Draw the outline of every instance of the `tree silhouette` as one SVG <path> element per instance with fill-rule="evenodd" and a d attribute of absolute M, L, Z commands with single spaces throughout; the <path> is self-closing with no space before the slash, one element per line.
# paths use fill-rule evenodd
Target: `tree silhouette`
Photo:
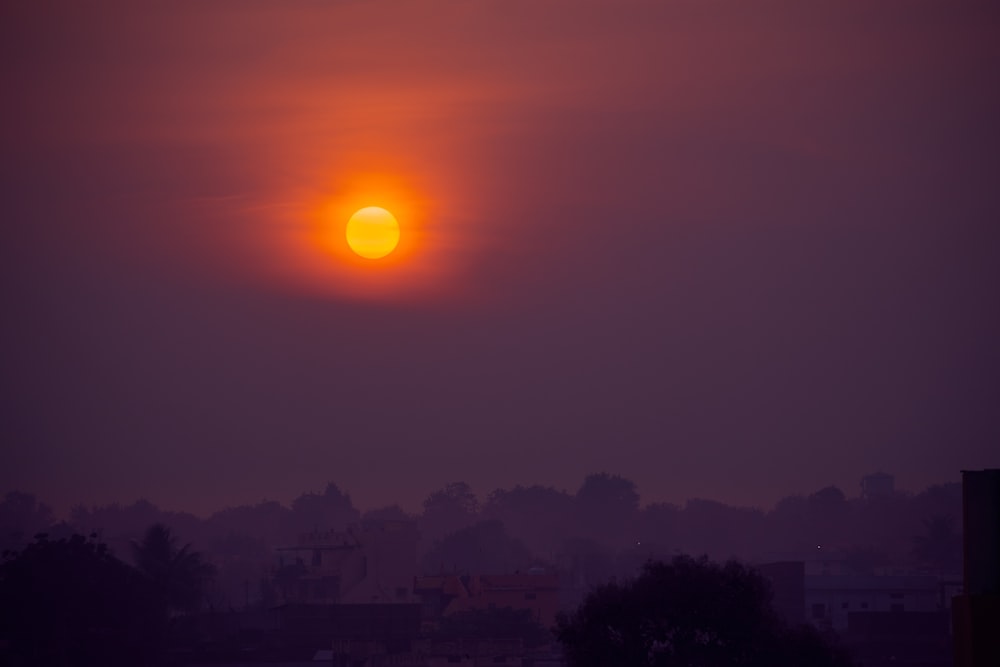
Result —
<path fill-rule="evenodd" d="M 197 608 L 202 599 L 207 581 L 214 573 L 214 567 L 204 561 L 200 553 L 192 551 L 190 543 L 178 548 L 176 539 L 165 525 L 157 523 L 149 527 L 141 541 L 133 545 L 134 556 L 136 567 L 148 580 L 156 600 L 165 611 L 187 611 Z"/>
<path fill-rule="evenodd" d="M 296 526 L 302 531 L 323 530 L 344 530 L 352 523 L 357 522 L 360 518 L 360 512 L 354 507 L 349 494 L 342 492 L 336 484 L 329 482 L 322 494 L 312 493 L 305 493 L 301 495 L 292 502 L 292 516 Z"/>
<path fill-rule="evenodd" d="M 407 514 L 398 504 L 394 504 L 371 509 L 363 513 L 361 518 L 362 524 L 369 521 L 409 521 L 415 518 Z"/>
<path fill-rule="evenodd" d="M 155 650 L 154 632 L 156 611 L 151 603 L 147 583 L 137 571 L 116 558 L 105 545 L 80 535 L 53 541 L 40 534 L 34 542 L 18 552 L 5 552 L 0 569 L 0 637 L 8 642 L 6 654 L 12 664 L 39 665 L 144 665 Z"/>
<path fill-rule="evenodd" d="M 770 606 L 770 587 L 762 575 L 734 561 L 721 565 L 681 555 L 668 562 L 648 562 L 637 579 L 621 584 L 608 584 L 595 589 L 573 614 L 560 616 L 555 633 L 564 647 L 567 663 L 572 667 L 624 666 L 691 667 L 721 665 L 736 667 L 767 665 L 823 667 L 845 667 L 851 663 L 845 653 L 829 645 L 814 631 L 807 628 L 787 629 Z"/>
<path fill-rule="evenodd" d="M 478 515 L 479 507 L 477 498 L 469 485 L 463 482 L 453 482 L 429 495 L 423 502 L 423 513 L 419 520 L 421 533 L 430 543 L 474 523 Z"/>
<path fill-rule="evenodd" d="M 564 537 L 562 534 L 571 518 L 574 506 L 574 497 L 563 491 L 538 485 L 527 487 L 519 485 L 509 490 L 496 489 L 488 497 L 481 514 L 486 519 L 497 519 L 503 522 L 509 534 L 523 541 L 535 554 L 555 555 Z"/>
<path fill-rule="evenodd" d="M 508 535 L 502 522 L 498 520 L 485 520 L 457 531 L 436 542 L 422 560 L 423 569 L 426 574 L 457 571 L 461 573 L 488 574 L 502 574 L 529 567 L 533 562 L 532 554 L 522 542 Z"/>
<path fill-rule="evenodd" d="M 50 507 L 43 503 L 38 502 L 34 495 L 15 491 L 7 492 L 0 504 L 0 545 L 7 547 L 16 545 L 21 546 L 36 532 L 45 530 L 54 523 L 54 518 Z"/>
<path fill-rule="evenodd" d="M 919 559 L 921 563 L 941 573 L 957 573 L 961 571 L 962 563 L 962 536 L 956 531 L 954 519 L 947 516 L 935 516 L 922 521 L 926 532 L 913 538 L 913 554 Z"/>
<path fill-rule="evenodd" d="M 605 473 L 587 475 L 575 497 L 577 520 L 577 529 L 582 536 L 601 540 L 610 545 L 620 547 L 627 541 L 626 536 L 634 527 L 638 515 L 639 497 L 635 483 L 620 476 Z"/>
<path fill-rule="evenodd" d="M 618 475 L 612 475 L 608 473 L 595 473 L 587 476 L 576 494 L 577 501 L 586 506 L 605 507 L 616 513 L 629 514 L 638 510 L 639 496 L 634 482 Z"/>

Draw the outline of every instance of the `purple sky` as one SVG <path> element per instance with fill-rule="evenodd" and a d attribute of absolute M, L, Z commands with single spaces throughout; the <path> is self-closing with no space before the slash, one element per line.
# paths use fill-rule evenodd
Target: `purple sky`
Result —
<path fill-rule="evenodd" d="M 861 475 L 883 468 L 908 490 L 959 478 L 958 470 L 1000 466 L 1000 85 L 1000 12 L 989 3 L 921 2 L 571 2 L 376 1 L 28 4 L 0 9 L 0 192 L 3 204 L 0 490 L 30 490 L 63 512 L 72 504 L 146 498 L 166 508 L 202 512 L 267 498 L 284 501 L 333 479 L 363 508 L 397 502 L 410 509 L 444 483 L 463 479 L 482 495 L 497 487 L 537 483 L 575 490 L 586 473 L 607 470 L 636 480 L 645 501 L 704 498 L 766 506 L 782 496 L 835 483 L 854 496 Z M 340 233 L 352 209 L 383 205 L 400 217 L 404 245 L 381 265 L 346 257 Z"/>

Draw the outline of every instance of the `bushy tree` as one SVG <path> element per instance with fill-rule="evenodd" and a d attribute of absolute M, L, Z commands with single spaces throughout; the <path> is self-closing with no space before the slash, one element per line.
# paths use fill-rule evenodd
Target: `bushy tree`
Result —
<path fill-rule="evenodd" d="M 295 543 L 298 531 L 291 510 L 276 501 L 265 500 L 253 505 L 246 505 L 226 508 L 211 515 L 206 521 L 206 529 L 209 534 L 216 536 L 223 536 L 231 534 L 241 534 L 260 539 L 271 548 L 281 546 L 287 546 Z"/>
<path fill-rule="evenodd" d="M 181 530 L 190 539 L 196 539 L 203 536 L 204 521 L 188 513 L 162 510 L 154 504 L 144 499 L 140 499 L 130 504 L 124 505 L 116 502 L 101 506 L 90 506 L 76 505 L 71 512 L 70 523 L 75 527 L 75 531 L 84 534 L 95 533 L 99 535 L 102 542 L 107 544 L 110 549 L 123 557 L 130 553 L 131 545 L 142 537 L 149 526 L 158 523 L 171 526 L 175 530 Z"/>
<path fill-rule="evenodd" d="M 573 614 L 560 616 L 556 631 L 570 667 L 641 667 L 691 667 L 780 665 L 784 667 L 845 667 L 852 664 L 844 652 L 827 644 L 818 634 L 805 628 L 787 629 L 770 606 L 770 586 L 761 574 L 735 561 L 719 564 L 680 555 L 669 562 L 648 562 L 638 578 L 621 584 L 609 584 L 596 588 Z"/>
<path fill-rule="evenodd" d="M 459 530 L 438 541 L 422 559 L 424 573 L 435 574 L 442 571 L 478 574 L 494 574 L 509 573 L 519 569 L 525 569 L 532 564 L 532 555 L 525 545 L 518 540 L 507 535 L 503 523 L 496 520 L 487 520 Z"/>
<path fill-rule="evenodd" d="M 135 565 L 148 582 L 155 600 L 164 610 L 187 611 L 197 608 L 202 600 L 207 582 L 214 572 L 214 567 L 205 561 L 200 553 L 193 551 L 190 544 L 179 547 L 169 528 L 162 524 L 153 524 L 146 532 L 142 540 L 133 545 Z"/>
<path fill-rule="evenodd" d="M 962 568 L 962 536 L 957 530 L 953 519 L 948 516 L 934 516 L 923 521 L 924 533 L 913 537 L 913 554 L 925 567 L 940 573 L 960 573 Z"/>
<path fill-rule="evenodd" d="M 361 520 L 363 524 L 369 521 L 409 521 L 415 518 L 411 516 L 397 504 L 393 504 L 368 510 L 362 514 Z"/>
<path fill-rule="evenodd" d="M 430 494 L 423 502 L 423 513 L 419 520 L 421 534 L 431 545 L 436 540 L 473 524 L 477 519 L 479 510 L 478 499 L 468 484 L 461 482 L 453 482 L 441 489 Z"/>
<path fill-rule="evenodd" d="M 314 493 L 306 493 L 301 495 L 292 502 L 292 518 L 296 526 L 302 531 L 321 530 L 343 530 L 360 519 L 360 513 L 353 505 L 350 495 L 341 491 L 337 485 L 330 481 L 322 494 Z"/>
<path fill-rule="evenodd" d="M 6 552 L 0 568 L 0 637 L 9 643 L 9 654 L 14 664 L 49 665 L 144 665 L 158 646 L 155 638 L 157 610 L 147 581 L 135 570 L 115 557 L 105 545 L 79 534 L 57 541 L 40 534 L 34 542 L 19 552 Z"/>
<path fill-rule="evenodd" d="M 511 535 L 521 540 L 535 553 L 541 555 L 555 555 L 565 537 L 563 533 L 572 517 L 574 506 L 574 497 L 564 491 L 538 485 L 526 487 L 518 485 L 512 489 L 496 489 L 489 496 L 482 510 L 483 518 L 501 520 Z"/>
<path fill-rule="evenodd" d="M 44 531 L 55 522 L 51 507 L 38 501 L 34 495 L 15 491 L 6 493 L 0 504 L 0 545 L 7 547 L 24 544 L 37 532 Z"/>
<path fill-rule="evenodd" d="M 576 494 L 576 501 L 585 510 L 597 510 L 615 517 L 629 516 L 638 511 L 640 497 L 635 482 L 620 476 L 607 473 L 595 473 L 587 476 Z"/>

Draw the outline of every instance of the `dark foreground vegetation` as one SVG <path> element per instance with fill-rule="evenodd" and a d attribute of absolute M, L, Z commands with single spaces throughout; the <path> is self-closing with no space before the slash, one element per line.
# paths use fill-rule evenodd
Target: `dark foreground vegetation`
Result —
<path fill-rule="evenodd" d="M 847 652 L 837 646 L 834 640 L 805 625 L 790 627 L 773 611 L 768 581 L 756 571 L 735 561 L 720 564 L 679 555 L 668 562 L 648 562 L 639 576 L 622 584 L 608 583 L 591 592 L 576 611 L 560 618 L 556 632 L 570 667 L 605 667 L 609 665 L 664 667 L 686 667 L 724 665 L 731 667 L 849 667 L 852 662 Z"/>
<path fill-rule="evenodd" d="M 4 658 L 13 665 L 142 665 L 156 660 L 166 649 L 171 614 L 196 609 L 213 569 L 187 546 L 179 547 L 167 528 L 157 523 L 148 529 L 143 540 L 134 545 L 136 567 L 123 562 L 94 537 L 74 536 L 53 540 L 42 534 L 20 552 L 5 551 L 0 569 L 0 637 L 7 642 Z"/>

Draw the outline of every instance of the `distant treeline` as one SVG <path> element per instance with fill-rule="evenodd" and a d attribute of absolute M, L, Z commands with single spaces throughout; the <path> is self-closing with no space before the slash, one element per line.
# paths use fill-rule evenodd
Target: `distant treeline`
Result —
<path fill-rule="evenodd" d="M 953 483 L 932 486 L 917 494 L 896 493 L 878 498 L 848 498 L 838 487 L 825 487 L 807 495 L 785 497 L 769 510 L 732 506 L 706 499 L 692 499 L 681 505 L 658 503 L 642 505 L 636 484 L 620 476 L 600 472 L 587 476 L 575 494 L 540 485 L 497 490 L 480 499 L 466 483 L 456 482 L 428 494 L 420 514 L 410 515 L 394 505 L 361 512 L 338 486 L 330 482 L 322 493 L 304 492 L 288 506 L 274 501 L 223 509 L 203 519 L 187 513 L 162 510 L 147 501 L 74 508 L 68 521 L 57 522 L 51 510 L 29 493 L 9 492 L 0 503 L 0 547 L 20 549 L 41 531 L 56 539 L 78 533 L 95 534 L 117 554 L 127 559 L 131 546 L 153 524 L 160 523 L 204 554 L 217 570 L 211 604 L 240 608 L 260 601 L 262 586 L 273 564 L 274 547 L 294 544 L 301 533 L 317 529 L 340 529 L 365 520 L 400 519 L 416 521 L 421 536 L 419 570 L 429 574 L 441 572 L 476 573 L 511 572 L 541 565 L 567 573 L 581 585 L 599 584 L 614 576 L 632 575 L 647 560 L 682 553 L 705 554 L 714 559 L 738 558 L 750 562 L 813 558 L 821 553 L 860 573 L 891 566 L 955 574 L 961 568 L 961 484 Z"/>

